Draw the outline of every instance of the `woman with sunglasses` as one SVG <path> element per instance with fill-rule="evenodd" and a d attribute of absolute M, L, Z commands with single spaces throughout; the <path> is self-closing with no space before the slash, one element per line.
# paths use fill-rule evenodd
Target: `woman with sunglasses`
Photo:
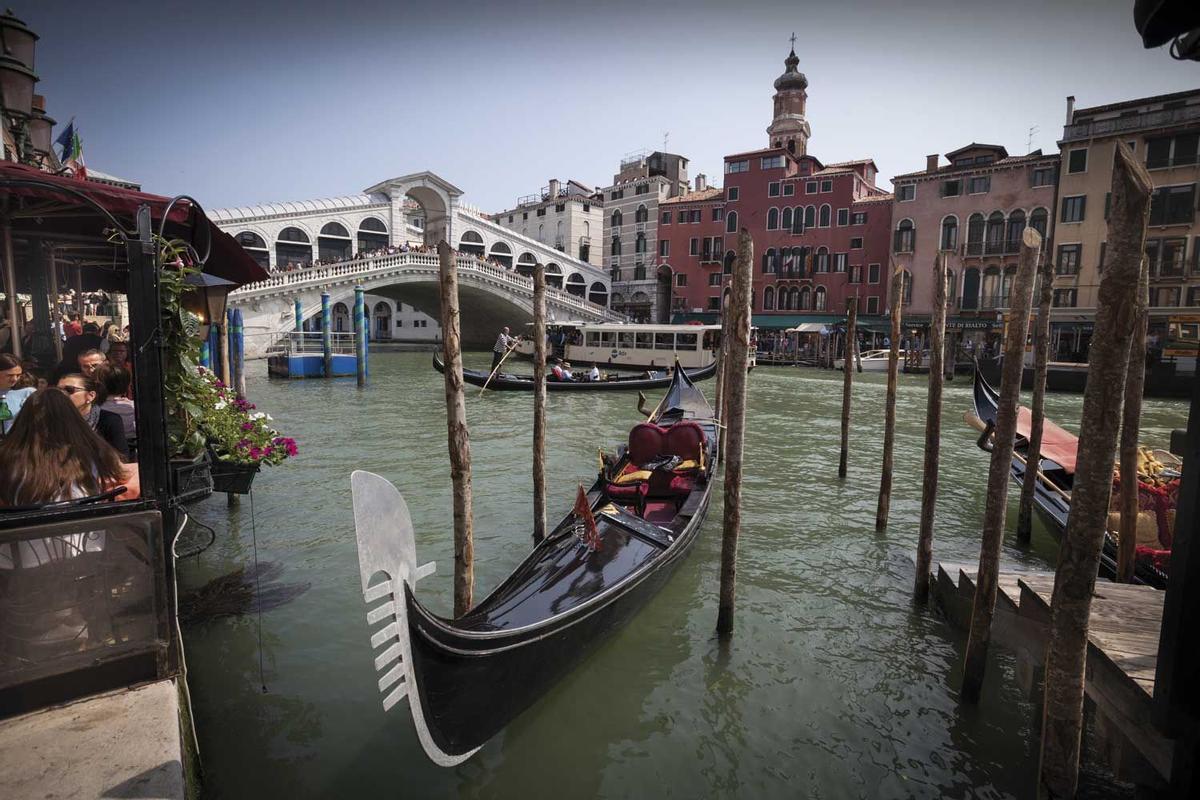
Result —
<path fill-rule="evenodd" d="M 56 384 L 56 388 L 66 393 L 92 430 L 119 453 L 122 461 L 129 461 L 129 452 L 123 422 L 118 414 L 100 408 L 107 396 L 103 385 L 97 382 L 94 377 L 75 373 L 62 376 Z"/>

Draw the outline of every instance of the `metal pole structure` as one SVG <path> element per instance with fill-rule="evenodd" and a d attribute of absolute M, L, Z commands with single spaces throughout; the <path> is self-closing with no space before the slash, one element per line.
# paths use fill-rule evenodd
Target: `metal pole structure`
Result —
<path fill-rule="evenodd" d="M 728 637 L 733 631 L 737 547 L 741 518 L 741 499 L 745 418 L 745 405 L 751 313 L 750 304 L 753 259 L 753 241 L 748 231 L 742 227 L 738 241 L 738 254 L 734 269 L 732 293 L 724 316 L 727 342 L 724 355 L 725 379 L 725 408 L 723 412 L 724 435 L 719 438 L 725 439 L 723 534 L 720 573 L 720 589 L 717 624 L 717 636 Z"/>
<path fill-rule="evenodd" d="M 1094 331 L 1089 353 L 1089 373 L 1084 395 L 1070 517 L 1061 544 L 1052 599 L 1046 665 L 1038 793 L 1058 797 L 1076 796 L 1083 715 L 1085 670 L 1090 611 L 1109 506 L 1122 403 L 1153 184 L 1147 171 L 1123 142 L 1118 142 L 1114 159 L 1107 241 L 1109 260 L 1100 283 Z"/>
<path fill-rule="evenodd" d="M 60 328 L 61 314 L 59 307 L 59 286 L 57 268 L 57 261 L 54 249 L 50 248 L 48 252 L 48 261 L 49 281 L 51 301 L 51 332 L 54 346 L 56 361 L 61 362 L 63 354 L 63 341 Z"/>
<path fill-rule="evenodd" d="M 921 513 L 914 590 L 915 600 L 924 603 L 928 597 L 932 555 L 933 532 L 940 465 L 940 442 L 945 351 L 945 331 L 947 311 L 947 274 L 943 253 L 939 250 L 935 257 L 933 275 L 934 280 L 933 313 L 930 328 L 930 362 L 929 366 Z"/>
<path fill-rule="evenodd" d="M 219 376 L 222 372 L 220 346 L 220 319 L 218 318 L 211 321 L 209 328 L 208 345 L 208 350 L 210 363 L 209 366 L 212 371 Z"/>
<path fill-rule="evenodd" d="M 996 599 L 1000 552 L 1005 525 L 1008 487 L 1016 426 L 1026 338 L 1028 332 L 1034 276 L 1042 239 L 1036 230 L 1028 227 L 1024 229 L 1018 265 L 1012 288 L 1008 328 L 1006 333 L 998 407 L 990 463 L 980 557 L 963 673 L 962 698 L 969 703 L 977 703 L 981 691 Z"/>
<path fill-rule="evenodd" d="M 534 388 L 533 449 L 532 466 L 533 488 L 533 536 L 535 543 L 539 543 L 546 537 L 546 498 L 545 443 L 547 390 L 546 383 L 546 301 L 544 264 L 537 262 L 534 268 L 533 309 L 533 327 L 534 361 L 533 366 Z"/>
<path fill-rule="evenodd" d="M 227 309 L 225 317 L 222 321 L 222 326 L 220 338 L 221 356 L 221 379 L 225 386 L 229 387 L 233 386 L 232 380 L 233 370 L 231 361 L 233 349 L 230 342 L 231 310 Z"/>
<path fill-rule="evenodd" d="M 363 331 L 362 358 L 363 371 L 365 379 L 369 379 L 369 359 L 370 327 L 370 315 L 364 299 L 362 310 L 362 326 Z"/>
<path fill-rule="evenodd" d="M 303 328 L 303 312 L 301 299 L 298 297 L 294 299 L 294 330 L 297 332 L 302 332 Z"/>
<path fill-rule="evenodd" d="M 10 330 L 10 341 L 13 355 L 17 358 L 22 358 L 21 344 L 23 321 L 20 317 L 13 253 L 11 229 L 11 224 L 6 218 L 0 225 L 3 237 L 4 253 L 4 278 Z"/>
<path fill-rule="evenodd" d="M 74 269 L 74 299 L 75 311 L 82 316 L 85 311 L 82 287 L 82 267 L 76 266 Z"/>
<path fill-rule="evenodd" d="M 1024 473 L 1017 520 L 1017 540 L 1028 543 L 1031 539 L 1033 499 L 1041 460 L 1040 454 L 1044 423 L 1044 400 L 1047 374 L 1050 327 L 1049 317 L 1053 291 L 1054 266 L 1052 258 L 1044 257 L 1039 270 L 1040 281 L 1038 311 L 1034 333 L 1034 365 L 1031 410 L 1031 428 L 1026 457 L 1027 467 Z"/>
<path fill-rule="evenodd" d="M 333 377 L 332 338 L 332 315 L 329 291 L 323 291 L 321 295 L 321 326 L 323 361 L 323 376 L 328 379 Z"/>
<path fill-rule="evenodd" d="M 366 384 L 365 341 L 366 337 L 364 307 L 364 290 L 362 286 L 355 286 L 353 312 L 354 322 L 353 327 L 355 339 L 355 353 L 357 385 L 363 388 Z"/>
<path fill-rule="evenodd" d="M 235 382 L 235 390 L 240 397 L 246 397 L 245 370 L 244 356 L 245 342 L 243 315 L 240 308 L 234 308 L 233 313 L 233 340 L 235 347 L 233 356 L 236 375 Z"/>
<path fill-rule="evenodd" d="M 1119 499 L 1120 517 L 1116 581 L 1128 583 L 1133 581 L 1138 510 L 1137 458 L 1146 364 L 1146 341 L 1148 322 L 1148 261 L 1143 260 L 1139 276 L 1136 313 L 1129 352 L 1119 450 L 1120 460 L 1120 495 Z"/>
<path fill-rule="evenodd" d="M 895 428 L 895 414 L 897 390 L 897 381 L 904 283 L 902 267 L 894 265 L 889 285 L 890 296 L 891 334 L 885 407 L 885 425 L 881 477 L 875 526 L 876 532 L 884 530 L 887 526 L 890 507 L 890 496 L 893 472 Z"/>
<path fill-rule="evenodd" d="M 453 487 L 454 547 L 454 614 L 457 618 L 468 612 L 473 604 L 473 530 L 471 452 L 466 416 L 462 361 L 458 277 L 454 251 L 443 239 L 438 245 L 440 284 L 440 302 L 443 339 L 444 382 L 447 411 L 448 446 Z"/>
<path fill-rule="evenodd" d="M 849 428 L 850 424 L 852 384 L 854 371 L 853 364 L 856 336 L 857 297 L 847 299 L 847 321 L 845 341 L 843 372 L 843 390 L 841 420 L 840 456 L 838 472 L 838 477 L 844 479 L 847 473 Z"/>

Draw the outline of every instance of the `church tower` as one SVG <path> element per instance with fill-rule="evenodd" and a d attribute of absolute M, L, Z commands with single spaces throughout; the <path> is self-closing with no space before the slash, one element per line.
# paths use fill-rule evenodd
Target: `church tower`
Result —
<path fill-rule="evenodd" d="M 805 75 L 797 70 L 799 60 L 794 51 L 795 38 L 793 34 L 792 41 L 792 49 L 785 61 L 785 72 L 775 80 L 774 110 L 773 121 L 767 129 L 770 147 L 782 147 L 797 155 L 806 155 L 807 141 L 811 133 L 809 124 L 805 118 L 806 89 L 808 84 Z"/>

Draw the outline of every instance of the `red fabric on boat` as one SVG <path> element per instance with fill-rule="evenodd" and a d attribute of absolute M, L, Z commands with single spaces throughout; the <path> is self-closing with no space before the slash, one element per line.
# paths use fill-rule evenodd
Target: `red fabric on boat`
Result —
<path fill-rule="evenodd" d="M 677 515 L 677 510 L 674 502 L 652 501 L 646 501 L 643 517 L 646 521 L 657 524 L 668 523 Z"/>
<path fill-rule="evenodd" d="M 663 429 L 653 423 L 643 422 L 633 427 L 630 432 L 628 442 L 628 453 L 630 461 L 639 466 L 655 459 L 661 454 L 663 446 Z"/>
<path fill-rule="evenodd" d="M 1076 459 L 1078 444 L 1078 437 L 1063 429 L 1048 419 L 1044 419 L 1040 458 L 1056 462 L 1069 474 L 1074 474 L 1076 467 Z M 1031 411 L 1022 405 L 1018 410 L 1017 435 L 1029 439 L 1031 431 Z"/>
<path fill-rule="evenodd" d="M 705 440 L 705 434 L 700 425 L 693 421 L 688 420 L 678 422 L 667 429 L 665 440 L 664 453 L 686 459 L 700 460 L 700 450 Z"/>

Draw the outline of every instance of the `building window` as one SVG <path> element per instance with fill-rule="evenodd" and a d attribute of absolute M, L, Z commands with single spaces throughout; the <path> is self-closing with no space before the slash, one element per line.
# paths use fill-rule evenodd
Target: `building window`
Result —
<path fill-rule="evenodd" d="M 795 184 L 791 183 L 782 185 L 782 192 L 783 196 L 793 196 L 795 192 Z"/>
<path fill-rule="evenodd" d="M 862 284 L 862 265 L 854 265 L 849 268 L 849 283 L 854 284 Z"/>
<path fill-rule="evenodd" d="M 867 314 L 879 314 L 879 302 L 880 298 L 877 296 L 871 296 L 867 298 Z"/>
<path fill-rule="evenodd" d="M 766 228 L 768 230 L 776 230 L 779 226 L 779 209 L 773 207 L 768 210 Z"/>
<path fill-rule="evenodd" d="M 806 207 L 804 211 L 803 226 L 806 229 L 815 227 L 816 223 L 816 207 L 811 205 Z"/>
<path fill-rule="evenodd" d="M 968 194 L 978 194 L 987 193 L 990 189 L 990 176 L 980 176 L 969 179 L 968 190 Z"/>
<path fill-rule="evenodd" d="M 611 245 L 610 254 L 613 256 L 619 256 L 621 253 L 621 241 L 619 236 L 613 236 L 611 240 Z"/>
<path fill-rule="evenodd" d="M 649 184 L 642 184 L 635 187 L 635 195 L 645 194 L 649 193 Z"/>
<path fill-rule="evenodd" d="M 720 286 L 722 281 L 723 274 L 720 272 L 714 272 L 708 275 L 708 286 Z"/>
<path fill-rule="evenodd" d="M 610 197 L 611 200 L 623 199 L 623 190 L 616 190 L 611 192 Z"/>
<path fill-rule="evenodd" d="M 1032 170 L 1032 187 L 1053 186 L 1055 182 L 1055 171 L 1054 167 L 1039 167 Z"/>
<path fill-rule="evenodd" d="M 676 274 L 676 287 L 687 287 L 687 275 L 683 273 L 678 273 L 680 274 Z"/>
<path fill-rule="evenodd" d="M 1198 145 L 1200 145 L 1200 133 L 1189 133 L 1170 137 L 1152 138 L 1147 140 L 1146 165 L 1148 169 L 1155 169 L 1175 166 L 1196 164 L 1198 160 Z"/>
<path fill-rule="evenodd" d="M 547 208 L 543 207 L 536 210 L 536 216 L 540 217 L 544 217 L 546 214 L 546 209 Z"/>
<path fill-rule="evenodd" d="M 727 213 L 726 218 L 726 233 L 737 233 L 738 229 L 737 220 L 737 213 L 732 211 Z"/>
<path fill-rule="evenodd" d="M 514 221 L 514 215 L 510 214 L 509 216 L 508 214 L 508 223 L 512 224 Z"/>
<path fill-rule="evenodd" d="M 859 225 L 865 225 L 867 221 L 867 212 L 857 212 L 852 215 L 851 224 L 856 226 Z"/>
<path fill-rule="evenodd" d="M 1152 196 L 1149 225 L 1191 224 L 1195 216 L 1195 184 L 1165 187 L 1157 189 Z"/>
<path fill-rule="evenodd" d="M 915 199 L 916 192 L 916 188 L 915 184 L 900 185 L 897 191 L 896 200 L 902 202 L 911 201 Z"/>
<path fill-rule="evenodd" d="M 912 219 L 904 219 L 899 224 L 894 235 L 894 252 L 899 253 L 910 253 L 914 251 L 915 235 L 915 228 Z"/>
<path fill-rule="evenodd" d="M 1055 273 L 1059 275 L 1067 275 L 1069 276 L 1078 274 L 1081 255 L 1081 244 L 1058 245 Z"/>
<path fill-rule="evenodd" d="M 845 273 L 848 265 L 848 253 L 836 253 L 834 256 L 834 273 Z"/>
<path fill-rule="evenodd" d="M 1045 239 L 1047 234 L 1048 213 L 1046 209 L 1038 207 L 1032 212 L 1029 218 L 1028 226 L 1038 231 L 1041 236 Z"/>
<path fill-rule="evenodd" d="M 821 193 L 825 193 L 832 192 L 832 180 L 830 179 L 821 181 L 820 189 Z"/>
<path fill-rule="evenodd" d="M 635 242 L 635 253 L 643 253 L 647 252 L 647 241 L 644 233 L 638 233 Z"/>
<path fill-rule="evenodd" d="M 855 237 L 850 239 L 850 249 L 863 249 L 863 237 Z"/>
<path fill-rule="evenodd" d="M 1075 307 L 1076 303 L 1077 289 L 1056 289 L 1053 293 L 1052 305 L 1055 307 Z"/>
<path fill-rule="evenodd" d="M 699 240 L 696 236 L 689 239 L 689 255 L 694 256 L 699 255 Z"/>
<path fill-rule="evenodd" d="M 819 218 L 819 227 L 826 228 L 830 226 L 831 220 L 831 207 L 828 205 L 823 205 L 820 207 Z"/>
<path fill-rule="evenodd" d="M 749 172 L 749 160 L 736 161 L 726 162 L 726 174 L 741 173 Z"/>
<path fill-rule="evenodd" d="M 761 170 L 783 168 L 785 164 L 785 157 L 781 155 L 777 156 L 761 158 Z"/>
<path fill-rule="evenodd" d="M 1085 215 L 1086 195 L 1063 197 L 1060 221 L 1064 223 L 1083 222 Z"/>
<path fill-rule="evenodd" d="M 815 256 L 815 273 L 829 273 L 829 253 L 825 247 L 819 247 Z"/>
<path fill-rule="evenodd" d="M 805 194 L 814 194 L 818 192 L 818 181 L 807 181 L 805 185 Z"/>
<path fill-rule="evenodd" d="M 666 239 L 659 239 L 659 250 L 658 255 L 664 258 L 669 257 L 669 248 L 670 242 Z"/>
<path fill-rule="evenodd" d="M 690 211 L 690 222 L 696 224 L 700 223 L 702 214 L 701 210 L 695 209 Z"/>
<path fill-rule="evenodd" d="M 880 281 L 880 277 L 881 265 L 877 263 L 873 263 L 868 265 L 868 284 L 878 284 Z"/>
<path fill-rule="evenodd" d="M 837 209 L 837 226 L 842 227 L 849 225 L 849 209 Z"/>
<path fill-rule="evenodd" d="M 774 310 L 774 289 L 769 286 L 764 289 L 763 298 L 763 310 Z"/>
<path fill-rule="evenodd" d="M 678 212 L 678 223 L 683 224 L 688 222 L 688 213 L 682 210 Z"/>
<path fill-rule="evenodd" d="M 780 193 L 780 186 L 779 182 L 770 182 L 768 185 L 768 197 L 778 197 Z"/>
<path fill-rule="evenodd" d="M 711 215 L 711 221 L 721 221 L 723 218 L 723 207 L 713 207 Z"/>
<path fill-rule="evenodd" d="M 523 221 L 527 221 L 528 219 L 528 212 L 523 212 L 522 217 Z"/>
<path fill-rule="evenodd" d="M 739 187 L 729 187 L 727 190 L 727 201 L 737 201 L 739 198 Z"/>
<path fill-rule="evenodd" d="M 1186 238 L 1177 238 L 1153 239 L 1146 240 L 1145 251 L 1149 273 L 1153 277 L 1179 277 L 1184 275 L 1185 269 Z"/>
<path fill-rule="evenodd" d="M 707 300 L 707 311 L 718 311 L 720 308 L 720 298 L 717 296 L 710 296 Z"/>
<path fill-rule="evenodd" d="M 950 180 L 948 181 L 944 181 L 941 185 L 941 194 L 942 198 L 960 196 L 962 191 L 961 180 Z"/>
<path fill-rule="evenodd" d="M 762 255 L 762 272 L 765 274 L 770 274 L 775 272 L 775 252 L 774 248 L 770 248 Z"/>
<path fill-rule="evenodd" d="M 671 224 L 671 212 L 667 211 L 661 213 L 661 218 L 660 223 L 663 225 L 667 225 Z"/>
<path fill-rule="evenodd" d="M 814 293 L 814 310 L 818 311 L 822 311 L 826 310 L 826 291 L 824 286 L 818 286 Z"/>
<path fill-rule="evenodd" d="M 958 243 L 958 222 L 956 217 L 952 216 L 948 216 L 943 219 L 941 227 L 941 232 L 940 249 L 944 251 L 952 251 L 957 249 Z"/>
<path fill-rule="evenodd" d="M 1160 307 L 1176 307 L 1180 305 L 1181 287 L 1165 287 L 1156 289 L 1151 292 L 1151 306 Z"/>
<path fill-rule="evenodd" d="M 1080 148 L 1068 151 L 1068 174 L 1083 173 L 1087 171 L 1088 148 Z"/>
<path fill-rule="evenodd" d="M 780 226 L 781 230 L 790 231 L 793 229 L 794 221 L 794 213 L 792 209 L 785 207 L 782 211 Z"/>
<path fill-rule="evenodd" d="M 648 221 L 648 211 L 645 205 L 643 204 L 638 206 L 635 212 L 635 223 L 644 223 Z"/>

